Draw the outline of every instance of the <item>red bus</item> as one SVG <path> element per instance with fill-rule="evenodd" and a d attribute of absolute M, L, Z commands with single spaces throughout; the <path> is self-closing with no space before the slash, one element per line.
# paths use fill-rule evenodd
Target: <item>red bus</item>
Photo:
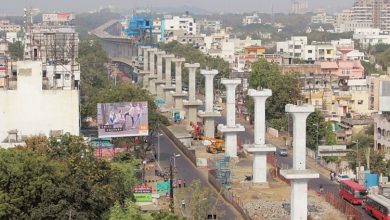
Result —
<path fill-rule="evenodd" d="M 356 205 L 360 205 L 365 199 L 368 193 L 367 189 L 366 188 L 351 180 L 344 180 L 340 181 L 339 191 L 339 195 L 351 203 Z"/>
<path fill-rule="evenodd" d="M 368 213 L 373 217 L 380 220 L 390 220 L 390 199 L 387 198 L 381 195 L 375 194 L 371 194 L 373 195 L 368 195 L 366 200 L 364 203 L 363 207 L 366 211 Z"/>

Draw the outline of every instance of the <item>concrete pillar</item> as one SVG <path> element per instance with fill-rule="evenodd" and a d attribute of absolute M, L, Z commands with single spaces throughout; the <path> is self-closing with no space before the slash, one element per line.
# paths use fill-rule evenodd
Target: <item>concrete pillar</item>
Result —
<path fill-rule="evenodd" d="M 172 60 L 174 57 L 174 55 L 170 54 L 168 55 L 164 55 L 163 57 L 165 60 L 165 86 L 164 84 L 162 85 L 165 96 L 164 94 L 165 104 L 165 106 L 170 108 L 171 107 L 173 106 L 173 98 L 171 94 L 171 91 L 175 91 L 176 87 L 174 86 L 172 86 L 172 71 L 171 67 Z"/>
<path fill-rule="evenodd" d="M 175 84 L 176 89 L 175 92 L 171 92 L 172 95 L 174 99 L 175 104 L 174 108 L 174 112 L 180 112 L 181 118 L 184 118 L 183 107 L 183 98 L 187 96 L 187 93 L 183 92 L 182 89 L 182 63 L 186 61 L 185 60 L 184 58 L 177 58 L 173 59 L 173 61 L 175 64 L 175 78 L 176 86 Z"/>
<path fill-rule="evenodd" d="M 165 80 L 163 80 L 163 68 L 162 57 L 167 53 L 164 51 L 160 51 L 154 54 L 157 56 L 157 79 L 155 83 L 156 89 L 157 98 L 162 99 L 164 98 L 163 88 L 162 85 L 165 84 Z"/>
<path fill-rule="evenodd" d="M 214 112 L 213 105 L 214 107 L 214 88 L 213 81 L 214 77 L 218 74 L 218 70 L 201 70 L 201 74 L 205 77 L 205 111 L 199 111 L 198 114 L 199 117 L 204 119 L 204 135 L 207 137 L 214 138 L 215 136 L 215 118 L 219 117 L 222 115 L 218 112 Z"/>
<path fill-rule="evenodd" d="M 244 126 L 237 124 L 236 125 L 235 102 L 236 99 L 235 94 L 236 87 L 241 83 L 241 79 L 221 79 L 221 83 L 225 85 L 226 90 L 226 125 L 218 125 L 218 130 L 223 133 L 224 133 L 225 137 L 225 155 L 229 157 L 233 157 L 233 158 L 237 157 L 237 132 L 241 132 L 245 130 Z"/>
<path fill-rule="evenodd" d="M 199 62 L 194 64 L 185 63 L 185 67 L 188 68 L 189 72 L 189 77 L 188 75 L 189 81 L 188 86 L 189 90 L 188 95 L 188 100 L 184 100 L 184 107 L 185 105 L 188 111 L 187 114 L 188 114 L 187 127 L 188 130 L 192 130 L 191 123 L 196 123 L 197 121 L 197 107 L 203 104 L 201 100 L 196 100 L 196 71 L 200 66 Z"/>
<path fill-rule="evenodd" d="M 143 70 L 145 71 L 149 71 L 149 55 L 148 50 L 152 49 L 149 47 L 142 47 L 143 49 L 143 67 L 144 65 Z"/>
<path fill-rule="evenodd" d="M 310 105 L 296 105 L 288 104 L 285 108 L 286 112 L 291 114 L 293 119 L 293 169 L 287 170 L 281 170 L 280 172 L 285 178 L 290 179 L 292 192 L 291 193 L 291 220 L 300 220 L 307 219 L 307 183 L 309 179 L 315 178 L 319 178 L 319 174 L 312 170 L 306 169 L 306 120 L 309 115 L 314 111 L 314 107 Z"/>
<path fill-rule="evenodd" d="M 155 59 L 155 54 L 157 51 L 157 49 L 155 48 L 149 50 L 149 91 L 152 95 L 156 95 L 156 88 L 155 84 L 157 76 L 156 77 Z"/>
<path fill-rule="evenodd" d="M 270 152 L 275 151 L 275 147 L 265 144 L 266 123 L 265 116 L 265 105 L 266 99 L 272 95 L 272 90 L 266 89 L 259 91 L 252 89 L 248 90 L 248 95 L 252 97 L 254 100 L 254 143 L 250 145 L 246 145 L 245 148 L 248 148 L 249 152 L 254 154 L 253 159 L 253 183 L 267 183 L 267 153 Z"/>

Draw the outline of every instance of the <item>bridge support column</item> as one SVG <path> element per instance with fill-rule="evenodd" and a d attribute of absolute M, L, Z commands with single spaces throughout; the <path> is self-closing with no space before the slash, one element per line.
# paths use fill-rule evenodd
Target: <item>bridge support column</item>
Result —
<path fill-rule="evenodd" d="M 173 106 L 173 98 L 171 94 L 171 91 L 175 91 L 176 87 L 174 86 L 172 86 L 172 70 L 171 66 L 172 60 L 174 57 L 174 55 L 170 54 L 162 57 L 165 59 L 165 85 L 162 85 L 165 96 L 164 95 L 165 102 L 165 106 L 168 108 L 172 108 Z"/>

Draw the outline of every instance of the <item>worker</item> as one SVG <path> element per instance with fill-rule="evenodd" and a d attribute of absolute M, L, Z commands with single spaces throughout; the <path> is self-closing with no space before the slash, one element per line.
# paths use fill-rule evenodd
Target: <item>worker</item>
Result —
<path fill-rule="evenodd" d="M 185 201 L 186 200 L 182 199 L 181 204 L 182 204 L 182 208 L 185 209 L 186 203 L 185 205 Z"/>

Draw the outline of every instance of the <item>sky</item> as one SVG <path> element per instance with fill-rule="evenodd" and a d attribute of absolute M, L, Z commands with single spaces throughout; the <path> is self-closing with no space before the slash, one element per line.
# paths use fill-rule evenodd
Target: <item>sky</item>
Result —
<path fill-rule="evenodd" d="M 100 7 L 106 7 L 109 5 L 122 9 L 131 9 L 135 7 L 167 7 L 184 6 L 182 5 L 197 7 L 212 12 L 250 12 L 254 11 L 265 12 L 271 12 L 273 7 L 274 12 L 289 12 L 291 5 L 291 0 L 0 0 L 1 5 L 0 10 L 0 15 L 19 15 L 23 13 L 23 8 L 27 6 L 31 6 L 35 8 L 39 8 L 43 11 L 49 12 L 56 11 L 83 12 L 96 10 Z M 308 0 L 309 10 L 314 11 L 318 8 L 323 8 L 331 12 L 335 12 L 352 6 L 354 0 Z"/>

